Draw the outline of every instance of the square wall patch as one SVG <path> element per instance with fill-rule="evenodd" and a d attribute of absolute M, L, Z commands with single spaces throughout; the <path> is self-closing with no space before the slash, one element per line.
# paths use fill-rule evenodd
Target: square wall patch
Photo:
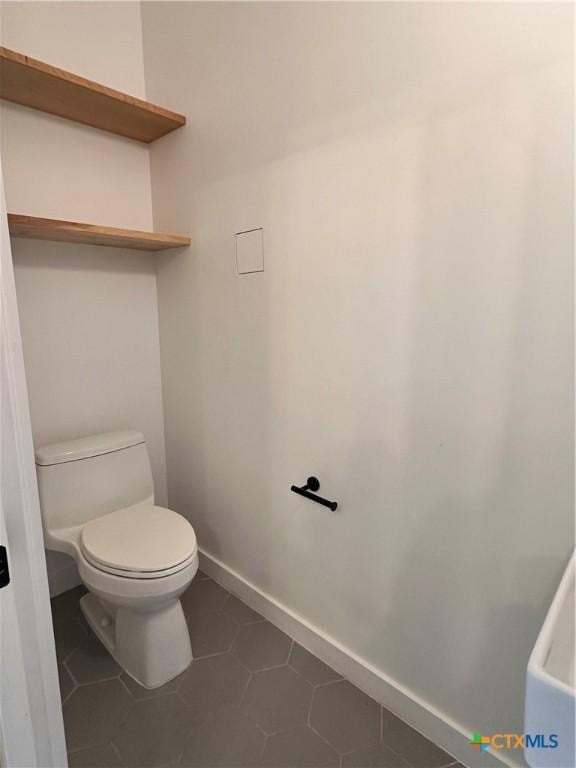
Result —
<path fill-rule="evenodd" d="M 238 274 L 245 274 L 264 271 L 263 234 L 263 229 L 260 228 L 236 234 L 236 264 Z"/>

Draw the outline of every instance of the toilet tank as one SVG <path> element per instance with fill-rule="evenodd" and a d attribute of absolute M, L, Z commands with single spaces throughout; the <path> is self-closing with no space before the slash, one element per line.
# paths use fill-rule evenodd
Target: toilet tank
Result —
<path fill-rule="evenodd" d="M 117 509 L 143 502 L 153 503 L 154 496 L 153 481 L 147 448 L 143 435 L 135 431 L 123 431 L 96 435 L 70 441 L 43 446 L 36 450 L 37 476 L 44 529 L 49 538 L 50 531 L 78 526 Z"/>

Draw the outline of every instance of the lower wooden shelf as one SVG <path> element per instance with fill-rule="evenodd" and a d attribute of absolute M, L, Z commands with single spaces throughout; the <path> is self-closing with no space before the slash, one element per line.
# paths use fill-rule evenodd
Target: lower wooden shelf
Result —
<path fill-rule="evenodd" d="M 184 236 L 108 227 L 9 213 L 7 218 L 11 236 L 43 240 L 72 243 L 86 244 L 151 251 L 158 251 L 172 248 L 183 247 L 190 245 L 190 238 Z"/>

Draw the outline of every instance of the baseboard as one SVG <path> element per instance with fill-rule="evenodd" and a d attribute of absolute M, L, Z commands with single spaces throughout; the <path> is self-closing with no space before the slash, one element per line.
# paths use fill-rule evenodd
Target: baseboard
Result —
<path fill-rule="evenodd" d="M 293 638 L 311 652 L 411 726 L 445 750 L 463 765 L 469 768 L 495 768 L 495 765 L 522 766 L 524 762 L 513 762 L 509 754 L 500 754 L 491 750 L 480 752 L 470 749 L 467 743 L 471 737 L 470 729 L 446 716 L 420 697 L 395 681 L 325 633 L 260 589 L 212 555 L 201 548 L 200 553 L 200 566 L 203 571 Z"/>
<path fill-rule="evenodd" d="M 50 597 L 52 598 L 74 588 L 82 583 L 76 565 L 72 560 L 69 565 L 52 572 L 48 574 Z"/>

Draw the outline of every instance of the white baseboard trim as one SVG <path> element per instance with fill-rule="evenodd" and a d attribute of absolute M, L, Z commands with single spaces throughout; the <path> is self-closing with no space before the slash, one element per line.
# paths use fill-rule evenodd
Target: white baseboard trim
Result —
<path fill-rule="evenodd" d="M 52 598 L 74 588 L 82 583 L 75 563 L 73 560 L 69 565 L 52 572 L 48 574 L 50 598 Z"/>
<path fill-rule="evenodd" d="M 514 762 L 508 753 L 502 754 L 489 750 L 481 753 L 470 748 L 467 743 L 471 737 L 471 730 L 453 720 L 354 653 L 350 650 L 260 589 L 200 547 L 200 568 L 216 581 L 233 593 L 307 649 L 408 724 L 445 750 L 467 768 L 495 768 L 495 764 L 515 768 L 524 765 L 522 761 Z"/>

